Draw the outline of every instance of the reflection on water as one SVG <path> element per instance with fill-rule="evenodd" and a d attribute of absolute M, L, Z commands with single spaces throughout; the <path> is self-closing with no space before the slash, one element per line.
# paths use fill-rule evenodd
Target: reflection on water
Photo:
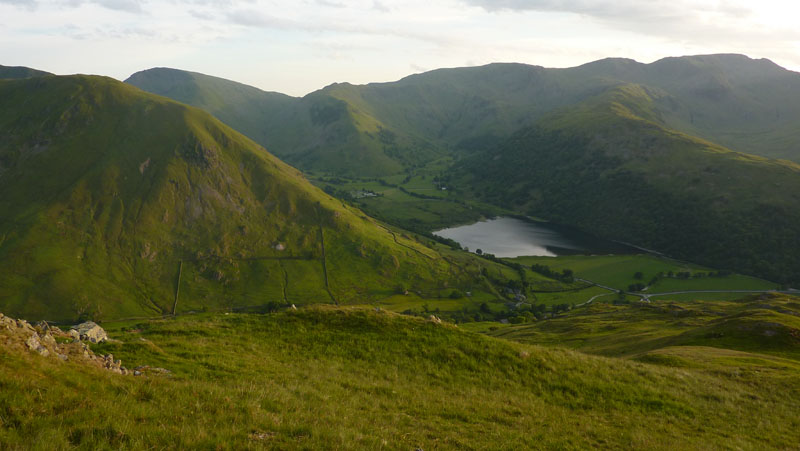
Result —
<path fill-rule="evenodd" d="M 451 239 L 473 251 L 480 249 L 484 252 L 493 254 L 498 257 L 537 256 L 552 256 L 582 254 L 632 254 L 642 252 L 637 249 L 623 244 L 598 238 L 574 229 L 547 223 L 534 222 L 508 217 L 501 217 L 468 225 L 449 228 L 434 232 L 435 235 Z"/>

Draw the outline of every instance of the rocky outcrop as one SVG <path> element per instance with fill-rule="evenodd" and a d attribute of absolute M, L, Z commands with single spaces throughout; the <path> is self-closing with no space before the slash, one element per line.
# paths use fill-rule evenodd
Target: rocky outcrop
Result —
<path fill-rule="evenodd" d="M 428 320 L 437 324 L 442 324 L 442 320 L 438 317 L 434 315 L 430 315 L 428 319 Z"/>
<path fill-rule="evenodd" d="M 0 346 L 4 346 L 6 349 L 33 352 L 47 358 L 56 358 L 63 361 L 72 360 L 81 362 L 108 370 L 118 374 L 133 374 L 129 370 L 122 366 L 121 361 L 115 358 L 110 354 L 106 356 L 95 354 L 84 341 L 95 343 L 100 343 L 109 339 L 106 333 L 97 323 L 89 322 L 73 327 L 68 334 L 42 321 L 38 322 L 35 326 L 24 320 L 10 318 L 0 313 Z"/>
<path fill-rule="evenodd" d="M 93 343 L 101 343 L 108 340 L 108 336 L 104 329 L 94 322 L 90 321 L 89 322 L 85 322 L 71 328 L 69 332 L 69 335 L 82 341 L 89 341 Z"/>

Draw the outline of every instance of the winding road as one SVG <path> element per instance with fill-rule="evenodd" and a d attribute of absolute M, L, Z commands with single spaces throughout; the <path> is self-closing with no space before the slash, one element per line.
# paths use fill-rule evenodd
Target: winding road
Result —
<path fill-rule="evenodd" d="M 686 290 L 684 291 L 678 291 L 655 293 L 647 293 L 625 292 L 626 294 L 639 297 L 646 302 L 650 302 L 650 298 L 658 296 L 665 296 L 683 294 L 706 293 L 740 293 L 747 294 L 775 292 L 785 294 L 800 295 L 800 290 L 788 290 L 784 291 L 778 290 Z M 585 279 L 576 277 L 575 279 L 600 288 L 606 289 L 611 292 L 593 296 L 587 301 L 580 304 L 576 304 L 575 307 L 585 306 L 590 304 L 597 298 L 614 294 L 620 292 L 617 289 Z"/>

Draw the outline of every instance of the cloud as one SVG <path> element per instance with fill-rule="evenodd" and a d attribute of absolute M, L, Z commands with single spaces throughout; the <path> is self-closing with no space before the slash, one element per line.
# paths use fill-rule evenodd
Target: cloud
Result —
<path fill-rule="evenodd" d="M 36 0 L 0 0 L 0 4 L 7 4 L 19 7 L 30 9 L 34 9 L 38 6 Z"/>
<path fill-rule="evenodd" d="M 27 8 L 32 10 L 41 8 L 44 9 L 75 8 L 85 4 L 95 4 L 110 10 L 127 12 L 132 13 L 143 13 L 142 0 L 67 0 L 52 2 L 53 1 L 31 0 L 0 0 L 0 4 L 9 4 Z"/>
<path fill-rule="evenodd" d="M 550 0 L 459 0 L 464 4 L 479 7 L 491 13 L 518 12 L 569 13 L 581 16 L 620 31 L 625 31 L 690 45 L 748 49 L 757 41 L 769 42 L 778 47 L 787 47 L 791 41 L 800 40 L 800 32 L 794 27 L 759 26 L 753 4 L 731 0 Z M 762 4 L 760 10 L 766 9 Z"/>
<path fill-rule="evenodd" d="M 678 0 L 651 0 L 647 1 L 637 0 L 462 0 L 463 3 L 480 7 L 488 11 L 510 10 L 519 11 L 567 12 L 603 18 L 673 19 L 679 17 L 690 16 L 699 11 L 716 12 L 722 14 L 742 17 L 751 14 L 751 10 L 741 5 L 731 2 L 719 2 L 705 3 L 696 1 Z"/>
<path fill-rule="evenodd" d="M 234 24 L 250 27 L 268 28 L 275 29 L 309 29 L 303 23 L 288 19 L 279 18 L 256 10 L 248 9 L 239 9 L 227 14 L 227 18 Z"/>
<path fill-rule="evenodd" d="M 387 13 L 391 12 L 391 9 L 386 5 L 382 2 L 376 0 L 374 1 L 373 2 L 372 9 L 383 13 Z"/>
<path fill-rule="evenodd" d="M 286 31 L 301 31 L 315 33 L 337 33 L 357 35 L 378 36 L 392 37 L 432 43 L 438 46 L 450 46 L 464 42 L 459 37 L 450 35 L 440 34 L 395 27 L 363 25 L 359 22 L 305 19 L 301 21 L 267 14 L 255 9 L 238 9 L 226 15 L 232 23 L 243 26 Z"/>
<path fill-rule="evenodd" d="M 509 11 L 527 11 L 571 13 L 596 19 L 619 26 L 634 29 L 646 29 L 651 33 L 668 32 L 679 25 L 685 28 L 706 22 L 709 18 L 726 21 L 740 21 L 752 16 L 752 10 L 741 4 L 729 1 L 663 0 L 483 0 L 460 0 L 465 4 L 482 8 L 488 12 Z"/>
<path fill-rule="evenodd" d="M 143 11 L 141 4 L 139 0 L 95 0 L 94 3 L 104 7 L 112 10 L 128 12 L 133 13 L 142 13 Z"/>
<path fill-rule="evenodd" d="M 336 8 L 345 8 L 348 6 L 344 4 L 343 3 L 329 0 L 315 0 L 314 3 L 321 6 Z"/>

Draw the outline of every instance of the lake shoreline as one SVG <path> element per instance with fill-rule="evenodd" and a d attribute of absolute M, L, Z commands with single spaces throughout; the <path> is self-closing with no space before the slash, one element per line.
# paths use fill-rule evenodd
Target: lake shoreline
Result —
<path fill-rule="evenodd" d="M 445 228 L 432 232 L 435 235 L 458 242 L 461 246 L 473 251 L 480 249 L 483 253 L 492 254 L 499 258 L 512 258 L 522 256 L 533 256 L 554 257 L 562 255 L 596 255 L 650 253 L 649 251 L 624 243 L 600 238 L 573 227 L 560 225 L 545 221 L 541 221 L 518 215 L 506 215 L 482 220 L 470 224 Z"/>

